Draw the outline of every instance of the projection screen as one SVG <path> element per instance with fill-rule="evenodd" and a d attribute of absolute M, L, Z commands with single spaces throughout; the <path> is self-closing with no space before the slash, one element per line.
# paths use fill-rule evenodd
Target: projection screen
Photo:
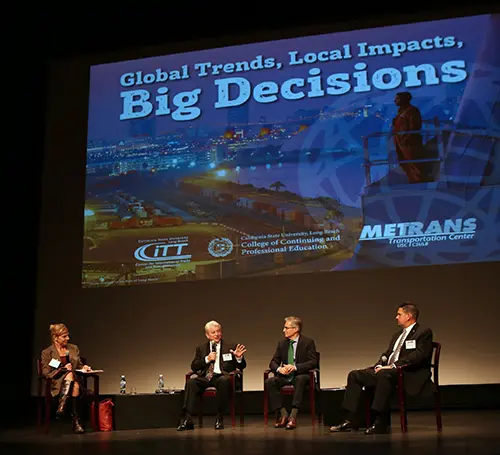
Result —
<path fill-rule="evenodd" d="M 498 14 L 474 16 L 272 41 L 95 65 L 90 68 L 90 82 L 83 241 L 82 287 L 100 287 L 273 275 L 496 261 L 500 260 L 500 145 L 500 22 Z"/>

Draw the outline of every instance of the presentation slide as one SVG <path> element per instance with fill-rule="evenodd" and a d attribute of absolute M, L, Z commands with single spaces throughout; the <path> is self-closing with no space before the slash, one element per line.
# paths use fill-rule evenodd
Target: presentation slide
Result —
<path fill-rule="evenodd" d="M 90 68 L 90 78 L 83 246 L 82 287 L 102 287 L 257 276 L 496 261 L 500 260 L 500 15 L 476 16 L 287 39 L 96 65 Z"/>

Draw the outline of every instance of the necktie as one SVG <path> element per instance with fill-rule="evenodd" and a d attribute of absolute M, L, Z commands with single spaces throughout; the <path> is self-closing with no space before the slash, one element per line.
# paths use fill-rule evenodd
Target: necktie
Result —
<path fill-rule="evenodd" d="M 206 373 L 206 379 L 210 381 L 213 377 L 214 375 L 215 361 L 210 362 L 210 363 Z M 214 344 L 210 346 L 212 346 L 212 351 L 215 352 L 216 352 L 216 345 Z"/>
<path fill-rule="evenodd" d="M 293 348 L 295 341 L 293 340 L 291 340 L 289 345 L 288 354 L 288 364 L 290 365 L 294 365 L 295 361 L 294 357 L 294 348 Z M 291 383 L 294 377 L 294 372 L 293 372 L 288 375 L 287 376 L 287 380 Z"/>
<path fill-rule="evenodd" d="M 403 330 L 403 332 L 396 348 L 392 354 L 390 356 L 388 361 L 388 365 L 392 365 L 399 358 L 399 354 L 401 350 L 406 337 L 406 330 Z"/>

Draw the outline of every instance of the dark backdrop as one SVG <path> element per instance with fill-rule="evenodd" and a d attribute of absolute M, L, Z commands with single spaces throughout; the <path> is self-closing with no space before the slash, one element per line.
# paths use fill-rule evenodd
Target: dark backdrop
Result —
<path fill-rule="evenodd" d="M 150 303 L 140 310 L 150 314 L 150 333 L 162 333 L 157 351 L 146 334 L 139 354 L 129 347 L 120 353 L 141 362 L 154 359 L 153 371 L 138 380 L 142 387 L 148 387 L 160 368 L 172 361 L 168 368 L 184 370 L 191 357 L 193 344 L 202 338 L 202 325 L 209 318 L 219 318 L 231 337 L 242 337 L 251 349 L 248 354 L 253 370 L 258 371 L 266 364 L 279 336 L 283 315 L 296 312 L 305 318 L 306 331 L 318 340 L 319 347 L 325 355 L 326 380 L 333 385 L 340 382 L 348 367 L 368 361 L 383 348 L 392 329 L 394 306 L 402 299 L 413 299 L 422 306 L 424 321 L 433 327 L 438 338 L 445 343 L 447 368 L 443 375 L 444 382 L 490 382 L 500 377 L 490 356 L 499 350 L 494 322 L 498 298 L 498 264 L 388 271 L 363 272 L 344 281 L 345 275 L 305 276 L 299 279 L 284 277 L 276 281 L 260 280 L 257 287 L 251 280 L 235 282 L 222 292 L 211 294 L 223 303 L 210 308 L 211 299 L 194 315 L 184 310 L 196 292 L 203 294 L 214 289 L 215 283 L 197 283 L 188 288 L 151 287 L 132 290 L 123 303 L 121 290 L 111 300 L 107 290 L 89 295 L 80 291 L 78 270 L 80 257 L 79 245 L 71 245 L 64 259 L 71 267 L 59 267 L 60 279 L 40 274 L 40 292 L 36 290 L 38 254 L 47 255 L 47 245 L 39 242 L 41 204 L 49 210 L 54 201 L 42 198 L 50 189 L 50 182 L 42 188 L 42 166 L 55 150 L 46 153 L 45 144 L 53 139 L 46 129 L 46 109 L 53 109 L 58 96 L 48 90 L 54 64 L 59 67 L 73 57 L 90 56 L 105 52 L 112 61 L 146 45 L 166 45 L 205 38 L 225 44 L 223 36 L 246 36 L 245 41 L 271 39 L 292 34 L 297 27 L 310 26 L 320 33 L 322 24 L 352 29 L 407 21 L 492 12 L 492 7 L 477 4 L 461 11 L 450 0 L 439 3 L 404 4 L 394 1 L 363 8 L 340 9 L 339 5 L 317 6 L 309 13 L 304 5 L 274 7 L 252 4 L 224 7 L 211 4 L 156 5 L 143 15 L 135 9 L 87 11 L 84 6 L 72 5 L 72 9 L 31 6 L 8 41 L 17 51 L 17 58 L 7 59 L 13 107 L 21 108 L 19 113 L 7 110 L 19 131 L 15 131 L 15 148 L 5 181 L 13 186 L 4 196 L 13 203 L 12 241 L 7 241 L 9 254 L 7 293 L 4 299 L 4 343 L 15 351 L 15 373 L 2 375 L 3 388 L 10 392 L 1 396 L 10 409 L 29 397 L 34 355 L 47 344 L 46 331 L 49 320 L 64 319 L 70 324 L 75 340 L 82 345 L 91 357 L 110 372 L 110 384 L 114 385 L 117 373 L 123 371 L 123 359 L 118 356 L 114 361 L 96 351 L 107 350 L 108 340 L 120 339 L 120 346 L 127 345 L 128 336 L 143 337 L 147 324 L 137 324 L 139 302 L 134 296 L 151 296 Z M 68 228 L 67 240 L 77 238 L 82 224 L 70 212 L 59 223 Z M 81 182 L 68 175 L 68 193 L 76 201 L 83 197 Z M 59 115 L 60 128 L 72 129 L 85 113 L 80 113 L 80 118 Z M 169 321 L 184 315 L 187 321 L 181 335 Z M 247 300 L 235 303 L 231 286 L 242 287 Z M 171 347 L 180 334 L 186 341 L 171 359 Z M 361 348 L 363 354 L 351 361 L 349 355 Z M 105 308 L 98 302 L 106 302 L 106 311 L 100 315 L 92 310 Z M 300 303 L 300 299 L 307 299 L 307 312 Z M 159 307 L 151 306 L 158 297 L 161 301 Z M 118 322 L 119 313 L 125 318 L 122 326 Z M 283 305 L 293 296 L 291 308 Z M 351 329 L 360 326 L 360 335 Z M 39 310 L 36 323 L 37 296 Z M 111 332 L 116 338 L 106 336 Z"/>

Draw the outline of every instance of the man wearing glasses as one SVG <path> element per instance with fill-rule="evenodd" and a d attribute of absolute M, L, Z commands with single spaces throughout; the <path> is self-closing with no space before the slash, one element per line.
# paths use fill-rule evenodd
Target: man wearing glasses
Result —
<path fill-rule="evenodd" d="M 309 370 L 313 369 L 318 367 L 318 357 L 314 340 L 302 335 L 302 322 L 300 318 L 293 316 L 285 317 L 283 331 L 285 339 L 279 342 L 269 366 L 274 375 L 266 380 L 265 386 L 269 394 L 270 408 L 277 415 L 275 428 L 284 428 L 291 430 L 296 428 L 297 415 L 303 400 L 304 393 L 309 383 Z M 292 408 L 289 416 L 287 409 L 282 404 L 282 396 L 279 392 L 284 385 L 294 385 L 294 393 L 292 401 Z"/>

